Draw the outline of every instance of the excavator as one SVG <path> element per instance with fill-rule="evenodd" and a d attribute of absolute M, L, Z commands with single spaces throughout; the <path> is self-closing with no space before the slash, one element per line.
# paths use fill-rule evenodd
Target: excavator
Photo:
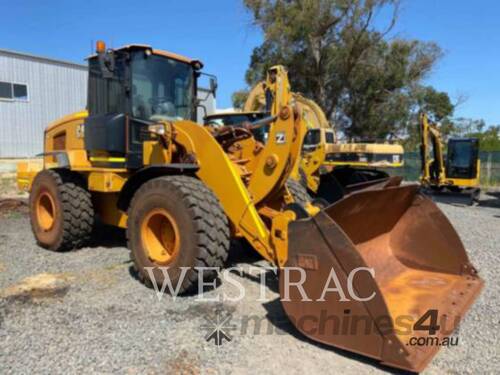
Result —
<path fill-rule="evenodd" d="M 436 192 L 448 194 L 468 195 L 470 204 L 473 204 L 479 200 L 480 192 L 480 172 L 479 147 L 479 139 L 475 138 L 452 138 L 448 140 L 447 147 L 447 156 L 445 153 L 441 133 L 437 124 L 433 123 L 425 113 L 420 114 L 420 127 L 421 143 L 420 147 L 421 159 L 421 182 L 428 192 Z"/>
<path fill-rule="evenodd" d="M 454 228 L 433 202 L 420 193 L 418 185 L 376 187 L 355 192 L 323 209 L 308 203 L 302 205 L 294 201 L 285 184 L 299 158 L 306 129 L 300 107 L 293 101 L 286 71 L 282 66 L 271 67 L 265 85 L 274 94 L 270 114 L 256 125 L 269 124 L 266 142 L 255 140 L 250 128 L 207 128 L 196 123 L 197 83 L 203 65 L 201 61 L 143 45 L 131 45 L 108 50 L 103 42 L 98 42 L 95 54 L 88 59 L 89 68 L 87 109 L 67 116 L 49 125 L 44 136 L 43 166 L 39 169 L 26 163 L 18 165 L 18 185 L 29 191 L 30 220 L 34 236 L 41 247 L 54 251 L 65 251 L 84 246 L 98 217 L 104 223 L 126 229 L 133 267 L 140 281 L 149 286 L 170 280 L 173 289 L 183 294 L 196 288 L 199 279 L 216 277 L 214 273 L 202 272 L 200 267 L 222 268 L 227 257 L 231 238 L 242 237 L 265 259 L 278 268 L 281 299 L 284 311 L 301 334 L 316 341 L 368 356 L 388 366 L 414 371 L 422 371 L 439 350 L 439 346 L 413 346 L 411 340 L 448 337 L 479 294 L 483 284 Z M 348 320 L 360 318 L 367 325 L 356 329 Z M 441 324 L 424 324 L 428 316 Z"/>
<path fill-rule="evenodd" d="M 304 140 L 300 165 L 297 165 L 292 176 L 294 180 L 299 181 L 318 202 L 332 203 L 353 191 L 384 183 L 398 184 L 402 181 L 399 177 L 391 178 L 382 168 L 396 169 L 402 167 L 404 151 L 402 145 L 386 143 L 343 143 L 339 142 L 334 128 L 329 122 L 320 106 L 312 100 L 299 93 L 293 93 L 293 98 L 296 103 L 301 106 L 304 119 L 308 129 Z M 267 112 L 272 94 L 266 92 L 265 82 L 260 82 L 251 89 L 244 105 L 243 114 L 263 112 Z M 223 116 L 227 118 L 230 114 L 211 115 L 212 120 L 215 116 Z"/>

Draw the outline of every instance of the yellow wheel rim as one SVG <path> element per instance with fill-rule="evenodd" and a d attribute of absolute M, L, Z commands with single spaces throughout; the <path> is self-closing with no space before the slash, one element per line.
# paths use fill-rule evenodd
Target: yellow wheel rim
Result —
<path fill-rule="evenodd" d="M 56 207 L 53 199 L 49 192 L 44 192 L 39 195 L 37 200 L 36 207 L 36 211 L 37 219 L 38 223 L 42 230 L 49 231 L 54 226 L 56 214 Z"/>
<path fill-rule="evenodd" d="M 178 227 L 175 221 L 169 213 L 163 209 L 156 209 L 148 213 L 143 220 L 141 227 L 141 235 L 143 247 L 145 249 L 150 260 L 156 263 L 163 264 L 169 263 L 176 257 L 180 247 L 180 239 Z"/>

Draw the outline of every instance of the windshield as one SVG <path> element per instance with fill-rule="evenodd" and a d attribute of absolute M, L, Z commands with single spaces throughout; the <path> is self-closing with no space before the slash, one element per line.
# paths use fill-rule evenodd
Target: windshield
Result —
<path fill-rule="evenodd" d="M 318 145 L 321 141 L 321 134 L 320 129 L 312 129 L 308 130 L 305 136 L 303 144 L 305 146 L 314 146 Z"/>
<path fill-rule="evenodd" d="M 335 142 L 335 137 L 333 131 L 328 131 L 328 129 L 325 133 L 326 143 L 329 144 L 334 144 Z"/>
<path fill-rule="evenodd" d="M 190 65 L 160 56 L 152 55 L 148 56 L 144 53 L 140 52 L 133 54 L 132 67 L 132 112 L 134 117 L 147 120 L 167 119 L 172 121 L 177 120 L 188 120 L 193 119 L 194 109 L 193 97 L 194 89 L 194 78 L 193 69 Z"/>
<path fill-rule="evenodd" d="M 469 142 L 459 141 L 457 142 L 450 142 L 449 146 L 450 146 L 449 158 L 448 162 L 449 162 L 450 167 L 463 168 L 469 168 L 471 164 L 472 157 L 473 151 L 473 144 Z"/>

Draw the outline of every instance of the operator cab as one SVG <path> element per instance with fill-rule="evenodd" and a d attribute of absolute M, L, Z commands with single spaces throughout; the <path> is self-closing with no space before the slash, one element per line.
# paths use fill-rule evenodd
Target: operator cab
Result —
<path fill-rule="evenodd" d="M 85 142 L 92 165 L 106 167 L 124 167 L 134 169 L 143 167 L 143 143 L 151 138 L 148 127 L 158 121 L 178 121 L 185 120 L 196 121 L 198 103 L 197 98 L 197 80 L 203 65 L 200 61 L 152 48 L 144 45 L 131 45 L 116 49 L 106 49 L 104 43 L 98 42 L 97 53 L 88 59 L 89 70 L 88 102 L 87 107 L 89 115 L 85 123 Z"/>
<path fill-rule="evenodd" d="M 446 177 L 452 179 L 476 179 L 478 174 L 477 164 L 478 166 L 479 148 L 479 140 L 475 138 L 466 138 L 464 139 L 450 139 L 448 142 L 448 146 L 446 166 Z"/>
<path fill-rule="evenodd" d="M 321 129 L 317 128 L 313 129 L 310 129 L 307 131 L 303 141 L 302 150 L 306 152 L 311 152 L 317 149 L 321 143 Z"/>
<path fill-rule="evenodd" d="M 302 149 L 305 152 L 311 152 L 316 150 L 322 143 L 327 147 L 335 144 L 335 132 L 331 129 L 318 128 L 308 129 L 304 138 Z"/>

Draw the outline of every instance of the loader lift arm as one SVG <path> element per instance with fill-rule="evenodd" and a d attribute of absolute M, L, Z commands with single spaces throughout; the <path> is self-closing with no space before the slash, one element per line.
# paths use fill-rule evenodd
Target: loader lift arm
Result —
<path fill-rule="evenodd" d="M 357 143 L 343 144 L 338 142 L 334 126 L 330 124 L 323 111 L 317 103 L 299 93 L 292 93 L 293 99 L 297 106 L 301 109 L 303 121 L 306 127 L 305 136 L 300 161 L 294 165 L 291 178 L 298 181 L 306 187 L 312 196 L 331 203 L 352 192 L 361 188 L 376 185 L 382 186 L 386 183 L 399 185 L 400 178 L 390 178 L 389 173 L 376 168 L 383 167 L 397 168 L 403 166 L 403 149 L 401 145 L 387 144 Z M 266 91 L 266 82 L 260 82 L 251 89 L 243 109 L 244 113 L 252 113 L 269 107 L 268 101 L 269 96 Z"/>

